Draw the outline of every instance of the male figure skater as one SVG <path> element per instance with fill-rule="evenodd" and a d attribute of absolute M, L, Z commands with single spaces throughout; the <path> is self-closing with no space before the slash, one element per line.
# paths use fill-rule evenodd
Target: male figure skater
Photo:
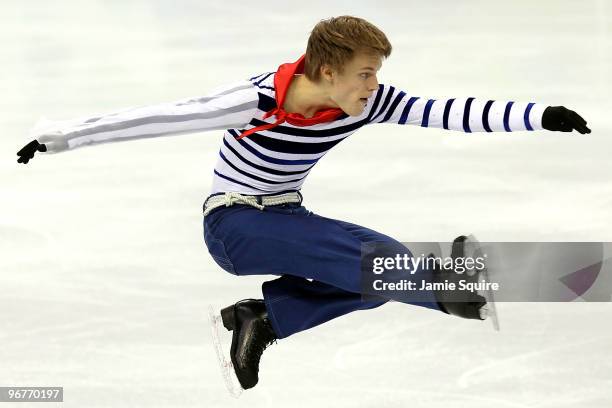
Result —
<path fill-rule="evenodd" d="M 243 388 L 252 388 L 258 381 L 258 370 L 261 354 L 268 344 L 356 310 L 375 308 L 385 303 L 386 299 L 363 299 L 360 284 L 361 247 L 363 243 L 382 242 L 399 254 L 411 254 L 410 250 L 391 237 L 361 226 L 316 215 L 302 206 L 301 188 L 312 167 L 332 148 L 363 126 L 384 123 L 405 124 L 467 132 L 501 132 L 542 130 L 590 133 L 585 121 L 571 110 L 534 103 L 496 101 L 471 98 L 431 99 L 414 96 L 394 86 L 379 84 L 377 74 L 392 48 L 385 34 L 371 23 L 356 17 L 343 16 L 320 21 L 311 32 L 306 51 L 297 61 L 280 65 L 275 71 L 263 73 L 220 89 L 206 96 L 128 110 L 88 119 L 75 125 L 42 134 L 18 152 L 20 162 L 26 164 L 37 152 L 57 153 L 88 145 L 211 130 L 225 130 L 214 174 L 211 194 L 204 203 L 204 239 L 211 255 L 224 270 L 235 275 L 272 274 L 280 277 L 262 284 L 263 300 L 247 299 L 227 307 L 221 311 L 224 326 L 233 332 L 231 356 L 235 372 Z M 418 301 L 405 302 L 470 319 L 485 319 L 483 298 L 460 304 L 446 301 L 444 293 L 423 290 Z M 418 271 L 424 279 L 438 282 L 440 274 L 434 269 Z M 461 237 L 455 241 L 454 254 L 461 254 Z M 382 134 L 379 142 L 386 143 Z"/>

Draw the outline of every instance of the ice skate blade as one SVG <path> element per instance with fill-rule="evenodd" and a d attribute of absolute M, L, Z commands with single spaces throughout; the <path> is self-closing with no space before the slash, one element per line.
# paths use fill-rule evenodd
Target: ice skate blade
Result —
<path fill-rule="evenodd" d="M 489 317 L 491 321 L 493 327 L 495 331 L 500 331 L 499 319 L 494 298 L 493 290 L 489 289 L 490 290 L 484 291 L 483 295 L 487 302 L 486 306 L 485 304 L 487 317 Z M 488 276 L 488 272 L 485 267 L 485 269 L 482 273 L 483 279 L 487 282 L 491 282 Z"/>
<path fill-rule="evenodd" d="M 479 315 L 481 320 L 486 320 L 488 317 L 489 316 L 488 307 L 486 304 L 479 309 Z"/>
<path fill-rule="evenodd" d="M 489 289 L 484 291 L 479 291 L 479 294 L 484 297 L 487 303 L 479 311 L 482 320 L 490 320 L 495 331 L 500 331 L 499 319 L 495 303 L 494 294 L 493 290 Z M 481 247 L 479 241 L 471 233 L 466 240 L 466 247 L 469 248 L 468 253 L 472 256 L 483 256 Z M 491 281 L 488 272 L 487 265 L 482 269 L 478 270 L 479 279 L 487 283 Z"/>
<path fill-rule="evenodd" d="M 215 313 L 215 309 L 212 305 L 208 305 L 208 316 L 211 329 L 212 339 L 212 343 L 215 350 L 224 382 L 227 389 L 231 396 L 235 398 L 239 398 L 243 391 L 243 389 L 240 385 L 237 378 L 230 358 L 226 358 L 219 336 L 219 326 L 222 325 L 222 319 L 220 315 Z"/>

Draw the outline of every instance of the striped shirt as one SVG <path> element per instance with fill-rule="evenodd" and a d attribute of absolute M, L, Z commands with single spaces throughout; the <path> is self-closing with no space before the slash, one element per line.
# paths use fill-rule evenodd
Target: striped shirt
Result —
<path fill-rule="evenodd" d="M 504 132 L 542 129 L 541 120 L 546 105 L 530 103 L 483 100 L 472 98 L 430 99 L 413 96 L 393 86 L 380 84 L 377 91 L 371 95 L 363 112 L 358 116 L 341 115 L 335 121 L 300 127 L 285 123 L 267 130 L 261 130 L 241 139 L 236 139 L 246 130 L 276 121 L 274 116 L 262 120 L 263 115 L 276 107 L 274 83 L 274 72 L 269 72 L 218 89 L 206 96 L 186 99 L 171 103 L 128 109 L 115 113 L 88 118 L 65 127 L 54 133 L 47 132 L 36 139 L 47 146 L 47 153 L 55 153 L 88 145 L 214 130 L 225 130 L 213 176 L 212 193 L 235 192 L 254 195 L 267 194 L 290 190 L 300 190 L 311 169 L 329 150 L 363 126 L 380 123 L 405 124 L 467 132 Z"/>

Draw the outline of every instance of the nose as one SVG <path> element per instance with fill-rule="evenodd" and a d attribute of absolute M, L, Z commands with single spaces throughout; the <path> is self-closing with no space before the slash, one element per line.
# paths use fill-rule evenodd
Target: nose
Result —
<path fill-rule="evenodd" d="M 373 92 L 377 90 L 379 85 L 378 82 L 376 75 L 372 75 L 372 77 L 371 75 L 367 84 L 368 88 L 369 92 Z"/>

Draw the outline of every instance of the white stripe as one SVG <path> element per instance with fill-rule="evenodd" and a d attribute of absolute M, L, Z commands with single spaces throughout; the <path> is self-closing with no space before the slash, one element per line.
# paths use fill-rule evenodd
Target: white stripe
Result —
<path fill-rule="evenodd" d="M 356 131 L 345 132 L 338 135 L 321 137 L 319 136 L 295 136 L 279 132 L 277 127 L 276 132 L 268 131 L 269 130 L 258 131 L 257 133 L 275 140 L 284 140 L 292 142 L 305 143 L 320 143 L 329 141 L 333 141 L 346 138 Z M 325 127 L 321 126 L 319 130 L 323 130 L 332 129 L 339 126 L 333 122 L 336 125 L 332 126 L 327 123 Z M 295 129 L 300 129 L 300 127 L 283 123 L 283 126 L 289 127 Z M 313 126 L 309 126 L 308 131 L 318 130 Z M 255 127 L 250 125 L 247 129 Z M 266 122 L 270 124 L 275 122 Z"/>
<path fill-rule="evenodd" d="M 514 102 L 511 109 L 509 119 L 509 126 L 512 131 L 522 131 L 527 129 L 524 123 L 524 114 L 528 103 L 522 102 Z"/>
<path fill-rule="evenodd" d="M 549 106 L 543 104 L 534 104 L 530 112 L 529 117 L 531 126 L 535 130 L 543 130 L 542 123 L 542 118 L 544 110 Z"/>
<path fill-rule="evenodd" d="M 431 108 L 430 114 L 429 116 L 428 127 L 443 128 L 443 115 L 447 100 L 442 99 L 440 100 L 435 100 Z"/>
<path fill-rule="evenodd" d="M 489 112 L 489 125 L 491 129 L 495 132 L 505 132 L 505 127 L 504 129 L 503 121 L 505 110 L 507 103 L 506 101 L 495 101 L 492 105 Z"/>
<path fill-rule="evenodd" d="M 315 154 L 306 154 L 277 152 L 262 147 L 256 144 L 247 137 L 240 140 L 245 141 L 249 146 L 250 146 L 257 151 L 267 156 L 287 160 L 313 160 L 318 159 L 323 156 L 326 152 Z M 243 152 L 239 151 L 240 155 Z"/>
<path fill-rule="evenodd" d="M 412 106 L 405 124 L 415 125 L 416 126 L 420 126 L 422 122 L 425 107 L 427 102 L 427 98 L 420 98 L 416 100 Z"/>
<path fill-rule="evenodd" d="M 451 107 L 449 114 L 448 122 L 449 130 L 463 131 L 463 120 L 467 98 L 456 98 Z"/>
<path fill-rule="evenodd" d="M 211 194 L 222 192 L 228 192 L 232 191 L 239 192 L 245 194 L 262 194 L 262 192 L 254 189 L 249 188 L 245 186 L 235 184 L 230 181 L 220 177 L 213 173 L 213 184 Z"/>
<path fill-rule="evenodd" d="M 473 132 L 484 132 L 485 130 L 482 118 L 484 108 L 488 100 L 484 99 L 474 99 L 471 104 L 469 122 L 470 130 Z"/>

